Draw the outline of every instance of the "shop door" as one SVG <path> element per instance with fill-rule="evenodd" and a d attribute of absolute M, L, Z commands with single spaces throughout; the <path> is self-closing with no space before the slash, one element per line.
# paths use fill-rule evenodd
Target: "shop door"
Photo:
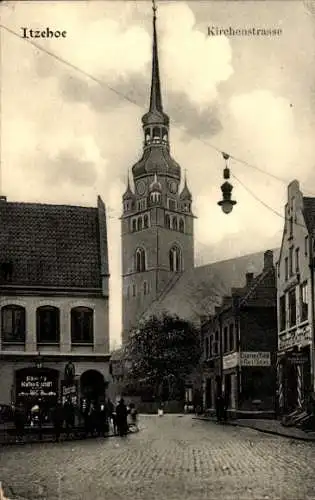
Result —
<path fill-rule="evenodd" d="M 210 378 L 209 377 L 206 381 L 206 409 L 211 408 L 212 408 L 212 382 Z"/>
<path fill-rule="evenodd" d="M 229 409 L 231 406 L 231 375 L 229 374 L 230 375 L 225 375 L 225 396 Z"/>

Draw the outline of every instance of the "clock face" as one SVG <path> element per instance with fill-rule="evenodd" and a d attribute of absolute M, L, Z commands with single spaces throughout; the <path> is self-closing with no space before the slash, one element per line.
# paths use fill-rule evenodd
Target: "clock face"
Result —
<path fill-rule="evenodd" d="M 177 191 L 177 184 L 175 182 L 171 182 L 169 185 L 169 189 L 171 193 L 175 194 Z"/>
<path fill-rule="evenodd" d="M 138 194 L 143 195 L 145 191 L 145 183 L 143 181 L 139 181 L 137 185 L 137 190 Z"/>

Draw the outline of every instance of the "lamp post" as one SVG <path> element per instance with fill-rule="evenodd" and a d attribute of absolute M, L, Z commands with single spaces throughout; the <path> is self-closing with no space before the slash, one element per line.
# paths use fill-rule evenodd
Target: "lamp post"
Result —
<path fill-rule="evenodd" d="M 223 152 L 222 155 L 226 163 L 226 165 L 223 171 L 223 177 L 225 181 L 221 186 L 222 195 L 222 199 L 218 203 L 222 210 L 225 214 L 229 214 L 233 210 L 233 206 L 237 203 L 236 201 L 231 199 L 233 187 L 231 183 L 227 182 L 230 177 L 230 170 L 228 167 L 227 162 L 229 158 L 229 155 Z"/>

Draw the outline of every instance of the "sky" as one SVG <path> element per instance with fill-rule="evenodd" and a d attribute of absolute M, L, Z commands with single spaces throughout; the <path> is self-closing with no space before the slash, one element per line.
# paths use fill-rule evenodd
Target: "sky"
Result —
<path fill-rule="evenodd" d="M 193 195 L 193 210 L 197 217 L 195 224 L 195 265 L 280 246 L 284 219 L 274 212 L 283 214 L 288 182 L 297 178 L 305 195 L 315 195 L 314 140 L 315 110 L 315 3 L 310 1 L 195 1 L 188 2 L 160 0 L 157 4 L 160 67 L 164 108 L 171 120 L 170 138 L 172 155 L 187 174 L 188 183 Z M 90 1 L 4 2 L 1 6 L 1 24 L 16 32 L 18 37 L 1 28 L 1 192 L 8 200 L 96 206 L 97 194 L 101 195 L 107 206 L 110 268 L 110 333 L 112 348 L 120 344 L 121 324 L 120 233 L 121 197 L 125 189 L 128 172 L 142 153 L 141 117 L 148 109 L 151 64 L 152 24 L 151 1 Z M 234 198 L 238 202 L 230 215 L 224 215 L 217 204 L 221 196 L 223 158 L 209 143 L 246 163 L 230 160 Z M 66 31 L 66 38 L 33 40 L 38 45 L 69 62 L 73 67 L 65 64 L 22 39 L 22 27 Z M 208 36 L 207 27 L 242 29 L 261 28 L 282 29 L 280 36 Z M 252 168 L 248 164 L 268 172 L 282 181 Z M 90 78 L 75 70 L 74 66 L 89 74 Z"/>

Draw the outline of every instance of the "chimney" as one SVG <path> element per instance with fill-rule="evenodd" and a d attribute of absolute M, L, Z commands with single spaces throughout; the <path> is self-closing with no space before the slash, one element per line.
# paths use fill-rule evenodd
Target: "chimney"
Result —
<path fill-rule="evenodd" d="M 245 276 L 246 278 L 246 287 L 250 287 L 254 279 L 254 273 L 250 272 L 247 272 Z"/>
<path fill-rule="evenodd" d="M 263 271 L 265 271 L 273 267 L 274 266 L 273 257 L 273 251 L 271 250 L 267 250 L 264 254 L 264 266 Z"/>

